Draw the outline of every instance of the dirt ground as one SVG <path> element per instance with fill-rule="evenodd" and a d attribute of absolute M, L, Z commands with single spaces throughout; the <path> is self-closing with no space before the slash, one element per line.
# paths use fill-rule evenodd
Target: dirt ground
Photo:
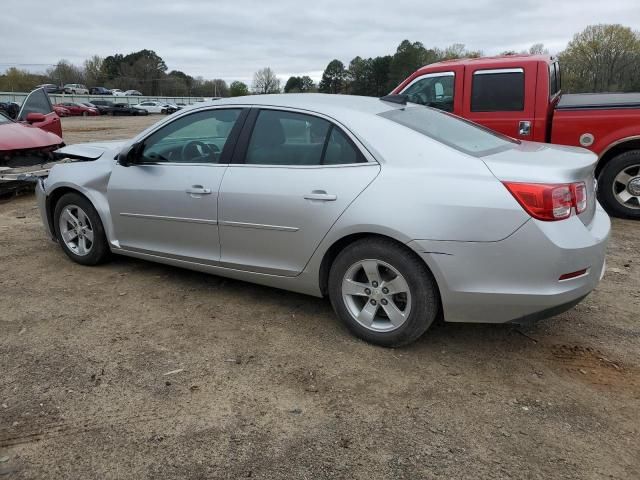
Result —
<path fill-rule="evenodd" d="M 528 327 L 450 324 L 438 325 L 412 346 L 394 351 L 369 345 L 352 337 L 334 316 L 328 301 L 127 258 L 116 258 L 105 266 L 90 268 L 71 263 L 58 246 L 45 238 L 33 196 L 24 196 L 0 205 L 0 479 L 227 479 L 248 478 L 271 479 L 495 479 L 640 479 L 640 223 L 614 220 L 606 276 L 598 289 L 572 311 Z M 131 136 L 158 117 L 123 119 L 65 119 L 66 142 Z"/>

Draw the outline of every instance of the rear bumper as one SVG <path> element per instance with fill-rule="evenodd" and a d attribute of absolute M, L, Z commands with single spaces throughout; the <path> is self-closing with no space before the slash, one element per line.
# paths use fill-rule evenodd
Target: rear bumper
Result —
<path fill-rule="evenodd" d="M 560 222 L 542 222 L 532 219 L 506 239 L 496 242 L 451 242 L 416 240 L 409 244 L 428 264 L 437 280 L 441 296 L 445 321 L 454 322 L 502 323 L 543 318 L 555 315 L 574 306 L 595 288 L 604 274 L 606 248 L 610 231 L 610 219 L 599 204 L 591 222 L 587 227 L 575 216 Z M 586 273 L 578 277 L 559 281 L 561 275 L 586 269 Z"/>

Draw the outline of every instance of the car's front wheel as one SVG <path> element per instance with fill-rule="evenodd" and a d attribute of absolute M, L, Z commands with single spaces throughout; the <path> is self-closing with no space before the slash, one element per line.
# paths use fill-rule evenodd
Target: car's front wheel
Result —
<path fill-rule="evenodd" d="M 340 253 L 332 264 L 329 276 L 329 296 L 334 310 L 353 334 L 369 342 L 388 347 L 397 347 L 413 342 L 423 334 L 435 320 L 439 310 L 439 298 L 435 281 L 432 275 L 422 260 L 411 252 L 391 240 L 370 238 L 357 241 L 347 247 Z"/>
<path fill-rule="evenodd" d="M 54 216 L 54 223 L 57 239 L 65 253 L 75 262 L 85 265 L 96 265 L 105 261 L 108 257 L 110 252 L 102 223 L 98 214 L 90 202 L 84 197 L 75 193 L 67 193 L 60 198 L 55 207 Z"/>

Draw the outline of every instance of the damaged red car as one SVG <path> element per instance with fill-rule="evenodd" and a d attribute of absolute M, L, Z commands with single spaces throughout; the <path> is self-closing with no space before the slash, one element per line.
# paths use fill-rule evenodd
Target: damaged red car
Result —
<path fill-rule="evenodd" d="M 37 89 L 30 93 L 23 103 L 15 120 L 0 111 L 0 191 L 10 190 L 16 186 L 24 172 L 20 169 L 44 165 L 53 160 L 53 151 L 63 146 L 61 120 L 55 112 L 48 96 L 43 89 Z"/>

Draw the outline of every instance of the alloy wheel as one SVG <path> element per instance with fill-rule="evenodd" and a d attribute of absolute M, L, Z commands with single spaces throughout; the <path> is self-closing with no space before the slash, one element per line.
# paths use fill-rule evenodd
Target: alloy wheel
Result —
<path fill-rule="evenodd" d="M 90 221 L 86 213 L 79 207 L 75 205 L 66 205 L 62 211 L 59 218 L 59 228 L 62 239 L 69 250 L 76 255 L 81 256 L 87 256 L 91 251 L 94 244 L 94 231 Z"/>
<path fill-rule="evenodd" d="M 408 283 L 399 271 L 391 265 L 383 261 L 375 259 L 366 259 L 354 263 L 346 272 L 343 278 L 341 290 L 344 303 L 349 313 L 359 324 L 368 329 L 377 332 L 387 332 L 395 330 L 404 324 L 408 319 L 411 309 L 411 293 Z"/>
<path fill-rule="evenodd" d="M 640 209 L 640 164 L 635 164 L 622 169 L 616 176 L 613 183 L 613 192 L 614 196 L 619 203 L 625 207 L 635 209 Z"/>

